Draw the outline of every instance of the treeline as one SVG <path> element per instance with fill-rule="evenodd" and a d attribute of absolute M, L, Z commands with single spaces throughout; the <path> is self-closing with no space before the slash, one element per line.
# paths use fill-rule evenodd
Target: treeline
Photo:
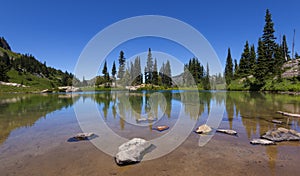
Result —
<path fill-rule="evenodd" d="M 154 86 L 159 86 L 163 87 L 168 88 L 175 86 L 172 80 L 172 75 L 171 64 L 169 60 L 166 61 L 166 63 L 162 63 L 161 67 L 158 69 L 157 59 L 152 56 L 151 48 L 149 48 L 144 70 L 142 73 L 141 63 L 141 59 L 138 55 L 133 61 L 126 64 L 126 60 L 123 51 L 121 51 L 118 59 L 119 65 L 117 72 L 116 67 L 115 60 L 113 63 L 111 73 L 111 77 L 105 60 L 102 71 L 102 75 L 97 76 L 95 82 L 96 86 L 113 87 L 117 85 L 124 86 L 135 86 L 143 84 Z M 211 77 L 210 78 L 209 72 L 209 68 L 208 63 L 205 70 L 204 66 L 200 64 L 199 60 L 196 58 L 191 58 L 188 63 L 184 65 L 184 72 L 178 77 L 182 78 L 179 84 L 181 86 L 188 87 L 197 85 L 197 87 L 203 89 L 207 90 L 211 89 L 211 78 L 215 84 L 222 84 L 223 78 L 221 74 Z"/>
<path fill-rule="evenodd" d="M 10 78 L 9 77 L 8 72 L 13 69 L 17 71 L 20 76 L 28 73 L 37 76 L 37 77 L 46 78 L 54 82 L 59 85 L 53 85 L 53 87 L 56 86 L 61 86 L 72 85 L 72 83 L 74 76 L 72 73 L 64 72 L 60 70 L 55 69 L 46 65 L 46 62 L 42 63 L 35 58 L 34 56 L 27 54 L 15 54 L 15 56 L 13 56 L 7 52 L 5 51 L 11 48 L 9 46 L 4 38 L 2 36 L 1 38 L 1 42 L 0 43 L 5 43 L 3 42 L 4 40 L 7 44 L 1 44 L 0 46 L 5 50 L 1 50 L 0 61 L 0 81 L 3 81 L 8 82 Z M 2 46 L 7 46 L 5 47 Z"/>
<path fill-rule="evenodd" d="M 189 60 L 189 63 L 184 65 L 183 81 L 183 85 L 186 87 L 188 87 L 192 85 L 197 85 L 197 86 L 206 90 L 210 90 L 211 88 L 210 82 L 209 67 L 207 63 L 206 70 L 205 70 L 203 65 L 201 65 L 201 64 L 197 58 L 193 58 Z"/>
<path fill-rule="evenodd" d="M 239 64 L 235 58 L 234 62 L 231 56 L 230 48 L 228 49 L 228 53 L 226 61 L 225 72 L 224 74 L 226 81 L 227 86 L 230 87 L 230 86 L 234 80 L 239 80 L 244 79 L 243 83 L 245 87 L 250 86 L 250 90 L 259 90 L 265 85 L 268 80 L 273 80 L 275 77 L 277 82 L 282 81 L 281 74 L 285 71 L 281 68 L 285 62 L 291 60 L 294 56 L 290 56 L 290 52 L 287 43 L 285 34 L 280 39 L 281 42 L 277 43 L 275 35 L 274 24 L 272 20 L 271 14 L 267 8 L 265 18 L 265 23 L 263 31 L 263 35 L 258 39 L 258 45 L 256 50 L 254 44 L 251 45 L 246 41 L 243 52 L 240 59 Z M 295 53 L 296 58 L 299 56 Z"/>
<path fill-rule="evenodd" d="M 118 59 L 119 65 L 117 73 L 115 61 L 113 63 L 111 73 L 112 76 L 110 76 L 107 66 L 107 62 L 105 60 L 103 67 L 101 77 L 100 75 L 96 77 L 95 85 L 98 86 L 104 85 L 106 87 L 111 87 L 112 85 L 116 86 L 117 84 L 123 86 L 135 86 L 140 85 L 144 83 L 150 85 L 169 87 L 172 87 L 171 68 L 170 62 L 163 63 L 158 72 L 157 59 L 152 57 L 151 48 L 148 49 L 148 54 L 145 68 L 144 69 L 144 74 L 142 71 L 141 64 L 141 60 L 140 56 L 136 57 L 134 61 L 126 64 L 126 60 L 124 52 L 120 50 L 120 54 Z"/>

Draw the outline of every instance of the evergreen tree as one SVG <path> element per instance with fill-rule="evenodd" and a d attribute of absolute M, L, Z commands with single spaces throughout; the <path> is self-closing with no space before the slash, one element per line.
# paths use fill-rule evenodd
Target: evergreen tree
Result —
<path fill-rule="evenodd" d="M 151 52 L 151 48 L 149 48 L 148 53 L 147 61 L 145 69 L 145 83 L 148 84 L 152 84 L 153 80 L 153 74 L 152 76 L 153 70 L 153 60 Z"/>
<path fill-rule="evenodd" d="M 274 73 L 274 56 L 276 47 L 276 43 L 275 42 L 276 38 L 274 35 L 275 30 L 274 29 L 274 24 L 272 21 L 271 15 L 269 11 L 269 9 L 266 10 L 265 20 L 265 24 L 263 32 L 262 40 L 264 47 L 264 57 L 268 58 L 267 59 L 266 61 L 268 66 L 269 66 L 266 73 L 266 76 L 271 75 Z"/>
<path fill-rule="evenodd" d="M 255 69 L 254 77 L 255 77 L 257 82 L 255 83 L 258 85 L 263 85 L 265 83 L 265 79 L 268 72 L 270 66 L 268 64 L 267 57 L 265 56 L 266 52 L 265 51 L 265 47 L 264 42 L 260 39 L 259 38 L 258 44 L 257 55 L 258 55 L 257 59 L 257 63 Z"/>
<path fill-rule="evenodd" d="M 119 68 L 117 77 L 120 79 L 122 79 L 124 75 L 125 71 L 125 61 L 124 52 L 122 51 L 120 51 L 119 62 Z"/>
<path fill-rule="evenodd" d="M 167 64 L 163 63 L 160 69 L 159 76 L 161 78 L 158 78 L 162 80 L 161 81 L 160 85 L 167 87 L 171 87 L 172 85 L 171 70 L 171 68 L 169 60 L 168 59 L 166 63 Z"/>
<path fill-rule="evenodd" d="M 164 72 L 165 78 L 164 80 L 165 86 L 170 87 L 172 86 L 172 77 L 171 79 L 172 75 L 171 72 L 171 68 L 169 60 L 168 59 L 165 65 Z"/>
<path fill-rule="evenodd" d="M 193 78 L 189 70 L 189 65 L 187 64 L 184 65 L 183 81 L 184 86 L 188 86 L 196 84 L 194 83 L 193 82 Z"/>
<path fill-rule="evenodd" d="M 198 59 L 194 57 L 195 58 L 190 59 L 188 65 L 185 66 L 188 67 L 183 69 L 187 69 L 185 73 L 188 74 L 187 71 L 189 71 L 196 84 L 198 84 L 202 83 L 204 75 L 204 69 L 202 65 L 200 63 Z M 190 79 L 189 83 L 191 81 Z M 187 75 L 185 75 L 187 76 L 189 75 Z"/>
<path fill-rule="evenodd" d="M 277 77 L 281 78 L 282 69 L 281 68 L 285 61 L 286 54 L 284 52 L 286 51 L 284 51 L 282 46 L 277 45 L 276 49 L 275 47 L 275 51 L 274 58 L 275 56 L 274 70 L 274 74 L 278 76 Z"/>
<path fill-rule="evenodd" d="M 164 74 L 165 70 L 165 66 L 164 62 L 163 62 L 159 72 L 159 80 L 161 80 L 159 84 L 159 85 L 163 86 L 165 83 L 165 75 Z"/>
<path fill-rule="evenodd" d="M 289 55 L 290 52 L 289 52 L 287 43 L 286 38 L 286 37 L 284 34 L 282 40 L 281 48 L 283 52 L 283 56 L 286 62 L 287 61 L 291 59 Z"/>
<path fill-rule="evenodd" d="M 111 71 L 114 81 L 117 79 L 115 77 L 116 73 L 116 69 L 115 60 L 113 63 L 112 69 L 112 73 Z M 115 83 L 115 88 L 116 86 L 116 81 Z"/>
<path fill-rule="evenodd" d="M 236 59 L 234 59 L 234 77 L 236 80 L 239 68 L 239 66 Z"/>
<path fill-rule="evenodd" d="M 246 44 L 245 44 L 243 53 L 242 53 L 239 65 L 239 68 L 238 77 L 244 77 L 249 75 L 250 67 L 250 54 L 248 41 L 246 41 Z"/>
<path fill-rule="evenodd" d="M 129 85 L 131 77 L 130 74 L 130 70 L 129 69 L 131 68 L 127 68 L 124 73 L 124 75 L 122 79 L 123 79 L 123 85 L 127 86 L 131 85 L 130 84 Z"/>
<path fill-rule="evenodd" d="M 158 85 L 158 76 L 157 65 L 157 61 L 155 58 L 154 63 L 152 75 L 153 77 L 153 82 L 151 82 L 155 85 Z"/>
<path fill-rule="evenodd" d="M 8 72 L 9 71 L 8 68 L 4 63 L 5 62 L 1 62 L 0 60 L 0 81 L 4 81 L 4 82 L 8 81 L 7 71 Z"/>
<path fill-rule="evenodd" d="M 136 79 L 135 81 L 136 76 L 135 72 L 136 72 L 133 62 L 130 62 L 130 68 L 129 66 L 128 70 L 130 74 L 131 85 L 136 85 L 136 81 L 135 83 Z"/>
<path fill-rule="evenodd" d="M 254 45 L 252 45 L 250 49 L 249 65 L 249 69 L 250 69 L 249 73 L 253 75 L 255 71 L 256 59 L 256 54 Z"/>
<path fill-rule="evenodd" d="M 205 90 L 210 90 L 211 89 L 209 75 L 209 66 L 207 62 L 206 73 L 203 86 Z"/>
<path fill-rule="evenodd" d="M 138 57 L 136 61 L 136 65 L 138 76 L 139 74 L 137 81 L 137 82 L 139 85 L 143 83 L 143 77 L 141 69 L 140 57 Z"/>
<path fill-rule="evenodd" d="M 4 81 L 4 82 L 8 81 L 9 77 L 7 76 L 7 72 L 10 70 L 11 66 L 9 57 L 6 52 L 4 52 L 2 57 L 0 54 L 0 81 Z"/>
<path fill-rule="evenodd" d="M 107 63 L 105 60 L 104 66 L 102 72 L 102 73 L 104 77 L 105 83 L 106 81 L 106 86 L 108 86 L 110 81 L 109 73 L 107 67 Z"/>
<path fill-rule="evenodd" d="M 233 66 L 232 59 L 231 55 L 230 48 L 228 48 L 228 53 L 226 61 L 225 71 L 224 76 L 225 76 L 226 84 L 228 85 L 230 84 L 232 79 L 233 79 Z"/>
<path fill-rule="evenodd" d="M 142 77 L 141 68 L 140 61 L 140 57 L 136 57 L 134 61 L 134 65 L 132 62 L 131 65 L 131 71 L 130 71 L 131 73 L 132 85 L 138 85 L 142 84 Z"/>

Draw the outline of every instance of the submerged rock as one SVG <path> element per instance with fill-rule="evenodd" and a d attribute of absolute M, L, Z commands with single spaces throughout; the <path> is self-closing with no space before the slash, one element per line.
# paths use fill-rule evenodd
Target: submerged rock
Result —
<path fill-rule="evenodd" d="M 133 139 L 125 143 L 120 146 L 118 152 L 115 157 L 115 162 L 119 165 L 123 165 L 134 164 L 140 162 L 145 154 L 149 151 L 152 145 L 151 143 L 143 139 L 139 138 L 133 138 Z"/>
<path fill-rule="evenodd" d="M 92 139 L 96 137 L 99 137 L 93 133 L 79 133 L 75 135 L 75 136 L 68 139 L 68 142 L 75 142 L 84 140 L 88 140 Z"/>
<path fill-rule="evenodd" d="M 157 120 L 158 119 L 151 116 L 147 117 L 149 118 L 140 118 L 135 120 L 139 123 L 142 122 L 152 122 Z"/>
<path fill-rule="evenodd" d="M 276 112 L 285 116 L 294 117 L 300 117 L 300 114 L 297 114 L 280 111 L 278 111 Z"/>
<path fill-rule="evenodd" d="M 280 124 L 284 123 L 283 122 L 279 120 L 275 120 L 275 119 L 271 121 L 273 123 Z"/>
<path fill-rule="evenodd" d="M 237 135 L 237 132 L 233 130 L 227 129 L 217 129 L 216 131 L 218 132 L 227 134 L 232 135 Z"/>
<path fill-rule="evenodd" d="M 94 136 L 94 133 L 79 133 L 75 135 L 74 138 L 78 140 L 86 140 Z"/>
<path fill-rule="evenodd" d="M 281 128 L 281 127 L 277 129 L 270 130 L 260 137 L 262 137 L 262 138 L 277 142 L 286 141 L 298 141 L 300 140 L 300 136 L 299 132 L 298 132 L 294 130 L 290 130 L 285 128 Z"/>
<path fill-rule="evenodd" d="M 253 139 L 249 142 L 254 145 L 275 145 L 276 143 L 272 141 L 264 139 Z"/>
<path fill-rule="evenodd" d="M 158 126 L 154 128 L 156 130 L 161 131 L 159 132 L 169 129 L 169 127 L 165 125 L 160 125 L 162 126 Z"/>
<path fill-rule="evenodd" d="M 204 134 L 208 133 L 212 131 L 211 127 L 207 126 L 209 125 L 204 124 L 204 125 L 199 126 L 196 130 L 195 132 L 199 134 Z"/>

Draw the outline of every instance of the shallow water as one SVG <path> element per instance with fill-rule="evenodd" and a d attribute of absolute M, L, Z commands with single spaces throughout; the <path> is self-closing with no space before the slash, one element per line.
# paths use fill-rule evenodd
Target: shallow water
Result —
<path fill-rule="evenodd" d="M 129 92 L 116 91 L 112 92 L 105 92 L 70 94 L 0 94 L 0 175 L 128 175 L 142 173 L 146 175 L 193 175 L 218 174 L 231 175 L 235 174 L 258 175 L 297 174 L 300 170 L 296 163 L 300 162 L 299 155 L 300 142 L 283 142 L 273 146 L 253 146 L 248 143 L 253 138 L 257 138 L 268 130 L 277 127 L 291 128 L 300 131 L 299 118 L 290 118 L 276 113 L 276 111 L 285 111 L 293 113 L 300 113 L 300 97 L 287 95 L 240 92 L 201 92 L 189 91 Z M 140 137 L 154 142 L 158 139 L 183 139 L 183 143 L 169 151 L 157 159 L 147 161 L 147 155 L 141 164 L 124 167 L 118 167 L 107 153 L 116 151 L 118 145 L 122 143 L 124 139 L 129 139 L 134 137 Z M 200 139 L 205 139 L 191 131 L 198 126 L 205 123 L 215 128 L 232 129 L 238 131 L 238 136 L 229 136 L 225 134 L 213 133 L 209 139 L 201 143 Z M 99 136 L 91 141 L 84 141 L 72 143 L 66 141 L 71 137 L 81 131 L 88 132 L 93 131 Z M 171 128 L 163 132 L 152 129 L 159 125 L 167 125 Z M 274 119 L 282 121 L 281 125 L 270 123 Z M 120 140 L 113 140 L 116 135 Z M 152 152 L 158 151 L 159 147 Z M 106 146 L 105 150 L 100 149 Z M 109 134 L 107 129 L 111 130 Z"/>

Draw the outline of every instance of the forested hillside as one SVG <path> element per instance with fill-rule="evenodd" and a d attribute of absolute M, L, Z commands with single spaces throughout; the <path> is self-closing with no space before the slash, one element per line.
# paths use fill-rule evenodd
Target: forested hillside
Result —
<path fill-rule="evenodd" d="M 47 67 L 46 62 L 43 63 L 35 58 L 35 57 L 29 54 L 21 54 L 11 51 L 11 48 L 7 41 L 2 37 L 0 37 L 0 81 L 4 82 L 17 83 L 23 85 L 23 87 L 30 87 L 31 90 L 39 90 L 47 88 L 55 88 L 59 86 L 64 86 L 71 85 L 74 77 L 73 73 L 64 72 L 51 67 Z M 8 88 L 5 86 L 1 85 L 1 91 Z"/>

